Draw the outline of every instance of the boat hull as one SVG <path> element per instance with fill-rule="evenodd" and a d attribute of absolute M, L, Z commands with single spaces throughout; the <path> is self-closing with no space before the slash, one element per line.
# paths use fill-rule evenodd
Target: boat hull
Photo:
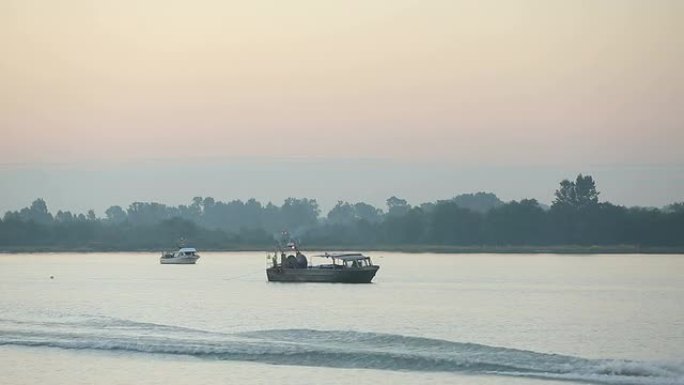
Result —
<path fill-rule="evenodd" d="M 193 257 L 171 258 L 160 258 L 160 263 L 163 264 L 195 264 L 199 257 L 195 256 Z"/>
<path fill-rule="evenodd" d="M 341 269 L 307 268 L 299 269 L 291 268 L 271 267 L 266 270 L 268 281 L 273 282 L 315 282 L 338 283 L 370 283 L 380 266 L 368 266 L 368 267 L 349 269 Z"/>

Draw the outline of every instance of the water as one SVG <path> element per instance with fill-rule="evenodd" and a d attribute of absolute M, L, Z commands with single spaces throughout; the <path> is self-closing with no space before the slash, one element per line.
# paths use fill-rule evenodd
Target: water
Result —
<path fill-rule="evenodd" d="M 609 256 L 403 254 L 375 252 L 369 253 L 381 268 L 372 285 L 266 283 L 265 277 L 266 253 L 204 253 L 196 266 L 159 265 L 157 253 L 0 254 L 0 370 L 3 384 L 281 384 L 561 384 L 684 384 L 684 257 L 676 256 L 613 255 Z"/>

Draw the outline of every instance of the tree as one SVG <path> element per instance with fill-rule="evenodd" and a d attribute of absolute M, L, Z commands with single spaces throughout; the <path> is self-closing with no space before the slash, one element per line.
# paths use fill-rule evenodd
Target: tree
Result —
<path fill-rule="evenodd" d="M 190 212 L 193 217 L 198 218 L 201 216 L 203 208 L 202 207 L 203 199 L 201 196 L 197 196 L 192 198 L 192 203 L 189 207 Z"/>
<path fill-rule="evenodd" d="M 400 198 L 393 196 L 385 200 L 388 207 L 388 216 L 402 216 L 406 214 L 410 210 L 410 206 L 408 204 L 406 200 Z"/>
<path fill-rule="evenodd" d="M 243 225 L 250 229 L 264 228 L 262 224 L 263 218 L 263 208 L 260 202 L 253 198 L 252 198 L 245 202 L 243 208 L 244 212 Z"/>
<path fill-rule="evenodd" d="M 63 211 L 59 210 L 55 216 L 55 220 L 60 223 L 66 223 L 74 221 L 74 217 L 70 211 Z"/>
<path fill-rule="evenodd" d="M 599 193 L 596 189 L 595 183 L 592 177 L 588 175 L 586 176 L 579 174 L 574 182 L 564 179 L 560 184 L 560 188 L 555 193 L 555 199 L 551 208 L 560 208 L 581 209 L 595 207 L 598 203 L 598 199 Z"/>
<path fill-rule="evenodd" d="M 539 205 L 535 199 L 524 199 L 519 202 L 513 201 L 505 204 L 489 211 L 486 216 L 485 228 L 488 242 L 496 244 L 537 244 L 544 243 L 543 239 L 545 212 Z"/>
<path fill-rule="evenodd" d="M 427 225 L 427 219 L 423 212 L 419 207 L 409 209 L 404 215 L 393 215 L 387 217 L 383 225 L 385 229 L 387 239 L 394 243 L 403 244 L 415 244 L 424 242 Z"/>
<path fill-rule="evenodd" d="M 305 227 L 314 225 L 318 222 L 318 218 L 320 211 L 317 201 L 314 199 L 301 198 L 303 199 L 287 198 L 281 207 L 280 211 L 283 223 L 287 228 L 293 230 L 300 227 Z"/>
<path fill-rule="evenodd" d="M 381 221 L 382 210 L 379 209 L 369 204 L 362 202 L 358 202 L 353 205 L 355 215 L 357 219 L 364 220 L 370 223 L 375 223 Z"/>
<path fill-rule="evenodd" d="M 503 203 L 496 195 L 492 193 L 479 192 L 474 194 L 462 194 L 455 197 L 451 200 L 459 206 L 480 213 L 485 213 L 494 208 L 501 206 Z"/>
<path fill-rule="evenodd" d="M 588 175 L 583 177 L 580 173 L 575 181 L 575 185 L 577 205 L 579 208 L 592 207 L 598 205 L 598 200 L 599 192 L 597 191 L 595 183 L 592 177 Z"/>
<path fill-rule="evenodd" d="M 579 174 L 575 181 L 563 180 L 555 194 L 556 197 L 552 205 L 550 213 L 550 221 L 554 242 L 565 244 L 597 244 L 597 236 L 595 223 L 601 215 L 598 200 L 599 193 L 596 189 L 595 183 L 592 177 Z"/>
<path fill-rule="evenodd" d="M 430 232 L 429 237 L 431 240 L 441 244 L 460 244 L 460 245 L 480 243 L 481 239 L 482 221 L 482 214 L 461 207 L 453 201 L 441 201 L 435 207 L 430 216 Z"/>
<path fill-rule="evenodd" d="M 666 213 L 684 213 L 684 202 L 678 202 L 667 205 L 662 210 Z"/>
<path fill-rule="evenodd" d="M 202 205 L 204 209 L 204 211 L 210 210 L 215 206 L 216 202 L 214 198 L 210 197 L 206 197 L 202 202 Z"/>
<path fill-rule="evenodd" d="M 37 223 L 44 224 L 48 224 L 53 221 L 53 217 L 49 212 L 46 203 L 43 199 L 39 198 L 34 200 L 29 208 L 24 208 L 20 210 L 18 215 L 21 220 L 26 221 L 33 221 Z"/>
<path fill-rule="evenodd" d="M 353 223 L 356 218 L 354 206 L 351 205 L 347 202 L 342 201 L 338 201 L 335 207 L 328 212 L 327 217 L 329 223 L 336 224 L 348 224 Z"/>
<path fill-rule="evenodd" d="M 112 223 L 117 224 L 121 223 L 125 221 L 127 217 L 126 213 L 120 206 L 116 205 L 108 208 L 105 212 L 106 217 L 108 221 Z"/>
<path fill-rule="evenodd" d="M 128 219 L 135 224 L 150 224 L 157 223 L 170 218 L 169 211 L 166 205 L 154 202 L 133 202 L 129 207 L 127 212 L 128 214 Z"/>

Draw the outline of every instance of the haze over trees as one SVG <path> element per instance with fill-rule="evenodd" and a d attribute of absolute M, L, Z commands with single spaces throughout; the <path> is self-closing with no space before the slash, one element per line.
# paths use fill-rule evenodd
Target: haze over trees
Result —
<path fill-rule="evenodd" d="M 579 174 L 575 180 L 561 180 L 551 208 L 545 208 L 533 199 L 504 202 L 491 193 L 462 194 L 451 199 L 411 206 L 405 199 L 393 196 L 386 200 L 386 211 L 363 202 L 338 202 L 328 213 L 322 213 L 315 199 L 301 198 L 287 198 L 280 206 L 269 202 L 264 204 L 254 199 L 223 202 L 210 197 L 195 197 L 188 205 L 170 206 L 155 202 L 133 202 L 126 208 L 111 206 L 105 212 L 105 218 L 98 218 L 91 209 L 86 214 L 61 211 L 51 214 L 45 201 L 38 198 L 28 207 L 15 211 L 7 211 L 0 222 L 0 248 L 9 249 L 121 250 L 171 248 L 182 238 L 203 249 L 270 248 L 285 228 L 306 247 L 499 246 L 609 245 L 662 246 L 684 246 L 684 202 L 674 203 L 662 209 L 642 208 L 629 208 L 598 200 L 600 194 L 592 177 Z"/>

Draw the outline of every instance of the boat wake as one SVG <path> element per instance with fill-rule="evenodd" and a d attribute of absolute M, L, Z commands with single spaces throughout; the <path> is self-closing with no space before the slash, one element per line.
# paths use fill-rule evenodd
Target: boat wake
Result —
<path fill-rule="evenodd" d="M 606 359 L 590 359 L 476 344 L 389 334 L 342 331 L 326 331 L 302 329 L 267 330 L 237 333 L 223 333 L 159 324 L 138 322 L 105 317 L 55 322 L 38 322 L 0 319 L 0 345 L 128 352 L 146 354 L 164 354 L 190 356 L 202 359 L 245 361 L 279 365 L 293 365 L 338 368 L 356 368 L 404 371 L 445 372 L 511 376 L 621 385 L 684 385 L 684 368 L 682 364 Z"/>

